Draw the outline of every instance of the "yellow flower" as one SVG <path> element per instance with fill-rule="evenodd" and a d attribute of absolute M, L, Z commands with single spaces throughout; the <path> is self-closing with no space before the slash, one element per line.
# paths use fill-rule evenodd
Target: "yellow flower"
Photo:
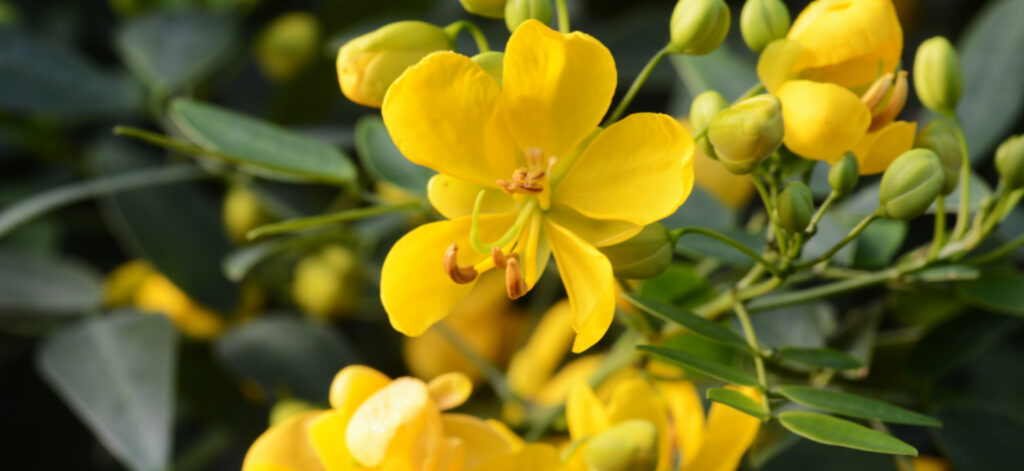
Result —
<path fill-rule="evenodd" d="M 106 306 L 111 307 L 130 305 L 145 313 L 158 313 L 166 315 L 177 327 L 181 332 L 190 337 L 205 340 L 216 338 L 224 329 L 224 324 L 218 314 L 194 301 L 171 281 L 144 260 L 132 260 L 118 267 L 107 277 L 104 290 Z"/>
<path fill-rule="evenodd" d="M 293 272 L 292 293 L 295 302 L 303 312 L 315 319 L 326 321 L 354 311 L 358 304 L 359 274 L 359 262 L 350 249 L 338 244 L 330 244 L 318 251 L 302 258 L 296 265 Z"/>
<path fill-rule="evenodd" d="M 906 72 L 897 72 L 903 44 L 902 31 L 891 0 L 817 0 L 809 5 L 794 22 L 786 38 L 771 43 L 762 54 L 758 64 L 758 74 L 762 82 L 782 103 L 785 132 L 784 142 L 789 149 L 806 158 L 834 162 L 847 151 L 853 151 L 858 158 L 861 174 L 881 173 L 898 156 L 912 147 L 916 123 L 893 120 L 905 104 L 908 91 Z"/>
<path fill-rule="evenodd" d="M 574 387 L 566 404 L 566 415 L 572 441 L 577 442 L 599 436 L 621 424 L 639 420 L 649 423 L 657 432 L 657 471 L 679 470 L 684 471 L 733 471 L 758 432 L 760 421 L 729 407 L 714 403 L 706 419 L 700 398 L 694 385 L 687 381 L 652 381 L 634 371 L 611 380 L 597 393 L 582 381 Z M 569 456 L 568 466 L 570 470 L 586 471 L 586 441 Z M 742 393 L 759 400 L 759 395 L 752 388 L 742 388 Z"/>
<path fill-rule="evenodd" d="M 560 467 L 557 454 L 552 447 L 544 445 L 525 445 L 501 425 L 460 414 L 441 412 L 458 406 L 468 398 L 472 388 L 467 377 L 456 373 L 443 375 L 428 383 L 407 377 L 392 380 L 374 369 L 363 366 L 350 366 L 340 371 L 332 383 L 330 394 L 331 409 L 297 414 L 270 428 L 250 446 L 242 467 L 242 471 L 479 471 L 529 469 L 553 471 Z"/>
<path fill-rule="evenodd" d="M 468 57 L 449 52 L 434 53 L 406 71 L 389 89 L 382 108 L 384 121 L 400 151 L 412 161 L 440 172 L 429 182 L 428 197 L 435 208 L 450 220 L 424 225 L 407 234 L 393 246 L 382 268 L 381 298 L 394 328 L 414 337 L 445 316 L 467 295 L 480 272 L 503 266 L 509 298 L 519 298 L 532 288 L 553 253 L 569 295 L 576 338 L 572 350 L 579 352 L 599 341 L 611 322 L 614 310 L 614 280 L 610 263 L 596 248 L 625 240 L 647 225 L 674 212 L 691 191 L 693 142 L 677 121 L 664 114 L 636 113 L 604 129 L 598 127 L 615 91 L 616 73 L 612 56 L 602 44 L 583 33 L 561 34 L 532 19 L 522 24 L 511 36 L 504 55 L 502 87 Z"/>

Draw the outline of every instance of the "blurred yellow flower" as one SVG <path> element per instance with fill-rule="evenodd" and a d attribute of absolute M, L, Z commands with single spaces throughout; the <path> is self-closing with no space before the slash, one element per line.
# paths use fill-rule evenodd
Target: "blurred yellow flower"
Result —
<path fill-rule="evenodd" d="M 104 297 L 106 306 L 111 308 L 131 305 L 145 313 L 157 313 L 166 315 L 182 333 L 193 338 L 206 340 L 218 337 L 225 327 L 223 322 L 217 313 L 197 303 L 145 260 L 131 260 L 114 269 L 105 280 Z"/>
<path fill-rule="evenodd" d="M 276 81 L 287 81 L 299 74 L 313 60 L 317 57 L 320 33 L 320 29 L 315 17 L 307 12 L 297 11 L 283 14 L 272 21 L 260 34 L 255 44 L 258 63 L 268 77 Z"/>
<path fill-rule="evenodd" d="M 897 71 L 903 44 L 902 30 L 891 0 L 818 0 L 813 2 L 797 17 L 786 38 L 771 43 L 762 54 L 758 64 L 758 74 L 762 82 L 782 103 L 785 132 L 784 142 L 789 149 L 806 158 L 834 162 L 847 151 L 853 151 L 858 158 L 861 174 L 881 173 L 898 156 L 912 147 L 916 123 L 894 120 L 905 104 L 908 91 L 906 72 Z"/>
<path fill-rule="evenodd" d="M 352 312 L 358 304 L 359 276 L 359 263 L 352 251 L 340 244 L 330 244 L 311 254 L 305 256 L 296 265 L 293 272 L 292 293 L 294 301 L 303 312 L 315 319 L 323 321 Z"/>
<path fill-rule="evenodd" d="M 508 295 L 514 300 L 532 289 L 553 252 L 569 296 L 576 336 L 572 350 L 579 352 L 598 342 L 610 325 L 614 310 L 614 280 L 610 263 L 596 248 L 625 240 L 647 225 L 674 212 L 691 191 L 693 142 L 675 118 L 646 112 L 631 115 L 603 130 L 598 126 L 613 96 L 617 74 L 611 54 L 601 43 L 583 33 L 561 34 L 534 20 L 524 22 L 511 36 L 505 52 L 501 87 L 472 59 L 452 52 L 436 52 L 406 71 L 389 89 L 382 108 L 385 123 L 400 151 L 412 161 L 441 172 L 430 181 L 427 194 L 434 207 L 449 220 L 425 225 L 407 234 L 392 247 L 382 268 L 381 297 L 393 328 L 415 337 L 448 314 L 469 292 L 478 275 L 495 267 L 504 268 Z"/>
<path fill-rule="evenodd" d="M 480 471 L 534 469 L 553 471 L 561 467 L 555 448 L 545 445 L 525 445 L 502 426 L 467 415 L 441 412 L 459 405 L 468 398 L 471 388 L 468 378 L 457 373 L 443 375 L 428 383 L 407 377 L 392 380 L 374 369 L 363 366 L 351 366 L 339 371 L 332 384 L 330 394 L 331 409 L 297 414 L 270 428 L 252 444 L 244 460 L 242 471 L 371 471 Z"/>

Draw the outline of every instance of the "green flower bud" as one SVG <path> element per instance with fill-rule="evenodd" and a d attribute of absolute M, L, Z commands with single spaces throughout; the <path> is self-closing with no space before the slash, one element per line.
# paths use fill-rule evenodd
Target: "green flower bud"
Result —
<path fill-rule="evenodd" d="M 247 236 L 248 232 L 261 225 L 268 223 L 271 219 L 269 215 L 264 209 L 256 196 L 249 190 L 241 185 L 234 185 L 226 193 L 222 205 L 222 222 L 229 239 L 237 245 L 248 241 Z"/>
<path fill-rule="evenodd" d="M 614 274 L 618 277 L 630 279 L 644 279 L 653 277 L 664 271 L 671 262 L 673 254 L 673 243 L 667 229 L 661 223 L 654 223 L 643 228 L 639 233 L 623 242 L 610 246 L 603 247 L 599 249 L 612 263 Z"/>
<path fill-rule="evenodd" d="M 742 37 L 749 48 L 758 54 L 771 42 L 785 37 L 789 29 L 791 20 L 788 8 L 781 0 L 747 0 L 741 11 L 740 25 Z"/>
<path fill-rule="evenodd" d="M 497 82 L 500 87 L 503 82 L 503 52 L 489 51 L 474 56 L 470 59 L 475 62 Z"/>
<path fill-rule="evenodd" d="M 359 274 L 358 262 L 350 250 L 340 245 L 329 245 L 319 252 L 304 257 L 296 266 L 293 276 L 292 293 L 295 301 L 302 311 L 317 319 L 325 320 L 335 316 L 349 312 L 355 308 L 357 301 Z"/>
<path fill-rule="evenodd" d="M 256 44 L 256 53 L 259 64 L 269 78 L 278 81 L 285 81 L 295 76 L 316 57 L 318 52 L 319 32 L 319 27 L 314 16 L 305 12 L 291 12 L 283 15 L 274 20 L 260 35 Z"/>
<path fill-rule="evenodd" d="M 691 104 L 689 118 L 694 136 L 701 135 L 695 142 L 705 154 L 713 158 L 718 158 L 713 147 L 708 140 L 706 132 L 708 126 L 712 119 L 721 111 L 729 107 L 729 103 L 719 92 L 712 90 L 708 90 L 696 96 Z"/>
<path fill-rule="evenodd" d="M 942 119 L 936 119 L 925 126 L 915 138 L 914 147 L 932 150 L 939 158 L 945 174 L 944 184 L 941 194 L 946 195 L 950 194 L 958 185 L 961 165 L 964 158 L 952 124 Z"/>
<path fill-rule="evenodd" d="M 508 0 L 505 6 L 504 12 L 506 25 L 509 31 L 514 32 L 519 25 L 528 20 L 535 19 L 545 24 L 550 24 L 552 17 L 552 7 L 551 0 Z"/>
<path fill-rule="evenodd" d="M 283 399 L 274 404 L 270 412 L 269 422 L 270 426 L 276 425 L 296 415 L 317 409 L 314 405 L 307 402 L 295 399 Z"/>
<path fill-rule="evenodd" d="M 856 187 L 859 177 L 859 163 L 855 155 L 851 152 L 846 152 L 840 159 L 833 163 L 829 171 L 828 180 L 833 192 L 839 197 L 847 195 Z"/>
<path fill-rule="evenodd" d="M 804 231 L 809 224 L 814 212 L 814 204 L 812 195 L 807 185 L 801 182 L 790 182 L 778 196 L 778 215 L 780 225 L 791 232 L 800 233 Z"/>
<path fill-rule="evenodd" d="M 672 52 L 694 55 L 701 55 L 709 53 L 716 49 L 723 41 L 727 35 L 730 25 L 730 11 L 724 0 L 679 0 L 674 8 L 670 21 L 670 48 Z"/>
<path fill-rule="evenodd" d="M 658 436 L 656 427 L 647 420 L 634 419 L 619 423 L 591 439 L 586 443 L 583 452 L 583 459 L 590 471 L 652 471 L 656 468 L 658 459 Z"/>
<path fill-rule="evenodd" d="M 933 151 L 925 149 L 912 149 L 899 156 L 888 168 L 883 175 L 879 193 L 880 205 L 878 215 L 893 219 L 906 220 L 918 217 L 926 211 L 940 193 L 944 183 L 944 172 L 939 158 Z"/>
<path fill-rule="evenodd" d="M 1018 135 L 1010 138 L 1003 142 L 996 151 L 995 162 L 996 167 L 1001 177 L 1009 189 L 1013 190 L 1024 187 L 1024 135 Z"/>
<path fill-rule="evenodd" d="M 723 166 L 733 174 L 746 174 L 754 170 L 758 164 L 778 149 L 782 143 L 784 128 L 780 102 L 775 96 L 764 94 L 747 99 L 720 112 L 712 119 L 708 127 L 707 136 Z"/>
<path fill-rule="evenodd" d="M 340 87 L 345 96 L 354 102 L 367 106 L 379 108 L 389 87 L 408 67 L 415 64 L 425 56 L 435 51 L 450 50 L 454 47 L 452 40 L 443 29 L 428 23 L 417 21 L 401 21 L 384 26 L 374 31 L 351 40 L 340 49 L 337 60 L 337 70 Z"/>
<path fill-rule="evenodd" d="M 505 13 L 506 0 L 459 0 L 462 5 L 467 12 L 481 16 L 498 19 L 502 18 Z"/>
<path fill-rule="evenodd" d="M 954 111 L 963 89 L 963 77 L 960 62 L 956 51 L 950 42 L 944 37 L 934 37 L 927 40 L 920 45 L 915 55 L 913 74 L 915 89 L 920 101 L 930 109 L 948 114 Z"/>

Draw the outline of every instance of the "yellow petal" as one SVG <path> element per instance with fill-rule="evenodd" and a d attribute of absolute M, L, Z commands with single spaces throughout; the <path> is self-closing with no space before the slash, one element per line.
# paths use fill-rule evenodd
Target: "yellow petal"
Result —
<path fill-rule="evenodd" d="M 615 302 L 615 284 L 611 265 L 607 258 L 596 249 L 565 228 L 550 220 L 545 220 L 545 230 L 551 245 L 560 274 L 569 296 L 569 300 L 573 313 L 573 327 L 577 334 L 572 349 L 574 353 L 582 352 L 601 339 L 609 327 L 614 316 Z"/>
<path fill-rule="evenodd" d="M 813 82 L 805 80 L 786 81 L 779 89 L 777 95 L 781 102 L 785 128 L 784 143 L 793 152 L 805 158 L 834 162 L 845 152 L 851 150 L 865 135 L 870 124 L 871 116 L 870 112 L 857 96 L 848 90 L 834 84 Z"/>
<path fill-rule="evenodd" d="M 523 247 L 521 254 L 523 274 L 527 286 L 527 290 L 532 289 L 546 268 L 551 256 L 551 247 L 548 239 L 544 233 L 544 219 L 540 213 L 535 213 L 523 230 L 523 235 L 520 241 Z"/>
<path fill-rule="evenodd" d="M 659 382 L 659 385 L 667 407 L 672 417 L 677 445 L 681 451 L 681 470 L 690 470 L 690 465 L 694 460 L 704 439 L 705 417 L 702 403 L 694 384 L 687 381 Z"/>
<path fill-rule="evenodd" d="M 467 57 L 451 52 L 440 52 L 428 56 L 405 72 L 389 89 L 382 108 L 383 119 L 396 145 L 410 161 L 480 185 L 495 186 L 497 179 L 508 178 L 517 166 L 514 153 L 515 149 L 499 107 L 501 90 L 485 71 Z"/>
<path fill-rule="evenodd" d="M 467 451 L 464 442 L 458 438 L 445 436 L 433 468 L 434 471 L 461 471 L 465 469 L 466 458 Z"/>
<path fill-rule="evenodd" d="M 481 463 L 494 457 L 512 452 L 512 448 L 504 436 L 484 421 L 469 415 L 448 413 L 441 416 L 445 435 L 449 437 L 455 437 L 462 441 L 465 453 L 465 464 L 464 469 L 473 469 Z"/>
<path fill-rule="evenodd" d="M 539 404 L 552 406 L 564 403 L 574 385 L 578 383 L 587 381 L 597 369 L 603 359 L 603 355 L 595 354 L 578 357 L 570 361 L 557 372 L 537 393 L 533 400 Z"/>
<path fill-rule="evenodd" d="M 405 235 L 392 247 L 383 264 L 381 278 L 381 300 L 393 327 L 406 335 L 416 336 L 421 334 L 434 323 L 448 315 L 451 311 L 471 290 L 473 283 L 456 284 L 443 269 L 443 256 L 448 247 L 454 243 L 459 244 L 458 260 L 461 265 L 471 265 L 489 257 L 475 252 L 468 241 L 472 217 L 468 216 L 454 221 L 444 221 L 423 225 Z M 495 240 L 513 224 L 517 215 L 513 212 L 499 215 L 482 215 L 479 219 L 481 237 L 485 241 Z"/>
<path fill-rule="evenodd" d="M 324 468 L 329 471 L 348 471 L 352 469 L 353 458 L 345 445 L 345 435 L 348 422 L 352 411 L 347 414 L 337 410 L 331 410 L 324 413 L 311 423 L 308 430 L 310 442 Z"/>
<path fill-rule="evenodd" d="M 429 394 L 427 386 L 421 381 L 405 377 L 397 379 L 384 388 L 376 392 L 359 407 L 350 419 L 345 432 L 345 444 L 354 458 L 364 466 L 381 466 L 386 469 L 385 461 L 410 464 L 428 461 L 432 454 L 436 453 L 441 444 L 440 415 Z"/>
<path fill-rule="evenodd" d="M 608 428 L 609 422 L 606 410 L 592 389 L 585 381 L 581 381 L 571 389 L 566 404 L 566 417 L 571 438 L 575 441 L 587 437 L 593 436 Z"/>
<path fill-rule="evenodd" d="M 660 401 L 658 395 L 646 378 L 636 376 L 626 380 L 617 386 L 608 405 L 608 420 L 611 425 L 634 419 L 644 420 L 654 425 L 658 433 L 658 471 L 667 471 L 671 468 L 673 452 L 667 419 L 667 412 Z"/>
<path fill-rule="evenodd" d="M 516 201 L 503 191 L 492 187 L 486 187 L 444 174 L 436 174 L 429 180 L 427 188 L 428 197 L 433 207 L 447 219 L 456 219 L 472 214 L 475 201 L 480 191 L 486 192 L 482 205 L 481 213 L 500 213 L 515 210 L 517 205 Z"/>
<path fill-rule="evenodd" d="M 539 148 L 548 157 L 568 158 L 580 143 L 600 122 L 610 104 L 617 81 L 614 60 L 607 48 L 591 36 L 578 32 L 563 34 L 552 30 L 537 20 L 522 23 L 511 36 L 506 48 L 503 67 L 504 102 L 508 113 L 508 121 L 520 149 Z"/>
<path fill-rule="evenodd" d="M 360 404 L 377 391 L 388 385 L 392 381 L 387 376 L 372 368 L 361 365 L 350 365 L 338 372 L 332 381 L 329 398 L 332 408 L 351 414 Z"/>
<path fill-rule="evenodd" d="M 292 417 L 266 431 L 255 441 L 246 454 L 242 467 L 242 471 L 315 471 L 324 469 L 319 460 L 311 444 L 308 433 L 309 425 L 317 419 L 325 411 L 310 411 Z"/>
<path fill-rule="evenodd" d="M 463 404 L 469 397 L 472 391 L 472 382 L 467 376 L 461 373 L 453 372 L 449 372 L 441 375 L 433 379 L 428 383 L 428 388 L 431 396 L 440 410 L 449 410 Z"/>
<path fill-rule="evenodd" d="M 799 42 L 786 39 L 779 39 L 769 44 L 760 55 L 757 66 L 757 73 L 759 78 L 769 92 L 775 93 L 783 83 L 795 77 L 794 67 L 802 54 L 803 48 Z"/>
<path fill-rule="evenodd" d="M 569 351 L 574 335 L 572 324 L 572 311 L 568 301 L 560 301 L 547 310 L 535 328 L 526 344 L 511 359 L 507 372 L 507 376 L 510 388 L 517 394 L 523 397 L 533 397 L 547 381 Z"/>
<path fill-rule="evenodd" d="M 724 405 L 717 403 L 713 403 L 710 409 L 704 441 L 694 461 L 686 471 L 732 471 L 736 469 L 740 460 L 753 441 L 761 422 L 757 419 Z M 735 388 L 753 399 L 760 401 L 760 395 L 752 388 Z"/>
<path fill-rule="evenodd" d="M 495 457 L 481 464 L 475 468 L 466 468 L 472 471 L 520 471 L 524 470 L 537 471 L 556 471 L 561 469 L 561 464 L 558 453 L 555 448 L 550 445 L 538 443 L 525 445 L 522 449 L 506 455 Z"/>
<path fill-rule="evenodd" d="M 866 134 L 852 150 L 858 158 L 860 174 L 865 175 L 881 173 L 900 155 L 913 147 L 914 139 L 916 132 L 916 122 L 896 121 L 888 124 L 880 130 Z"/>
<path fill-rule="evenodd" d="M 596 137 L 553 189 L 552 201 L 566 205 L 591 218 L 622 220 L 645 226 L 670 215 L 681 205 L 692 189 L 694 143 L 680 123 L 668 115 L 652 113 L 637 113 L 615 123 Z"/>
<path fill-rule="evenodd" d="M 616 244 L 626 240 L 640 232 L 644 227 L 627 221 L 607 219 L 597 219 L 585 216 L 573 209 L 563 204 L 553 204 L 545 215 L 596 247 L 602 247 Z"/>
<path fill-rule="evenodd" d="M 503 422 L 493 419 L 486 419 L 485 423 L 493 429 L 497 433 L 503 437 L 511 451 L 517 451 L 525 445 L 525 441 L 514 432 Z"/>

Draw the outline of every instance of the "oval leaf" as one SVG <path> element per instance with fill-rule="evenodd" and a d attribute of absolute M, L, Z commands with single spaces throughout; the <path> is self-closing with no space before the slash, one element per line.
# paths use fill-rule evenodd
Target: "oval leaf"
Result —
<path fill-rule="evenodd" d="M 875 400 L 843 392 L 802 386 L 786 386 L 779 388 L 778 392 L 786 398 L 803 405 L 828 411 L 847 416 L 868 419 L 875 419 L 887 422 L 934 427 L 940 427 L 941 423 L 937 420 L 925 415 Z"/>
<path fill-rule="evenodd" d="M 1024 316 L 1024 274 L 1015 273 L 1003 275 L 989 276 L 976 280 L 958 283 L 958 292 L 962 300 L 968 303 L 984 309 L 999 313 Z"/>
<path fill-rule="evenodd" d="M 709 400 L 721 403 L 763 421 L 769 421 L 770 415 L 767 409 L 759 402 L 738 391 L 732 389 L 718 388 L 711 388 L 707 390 L 706 396 Z"/>
<path fill-rule="evenodd" d="M 98 274 L 89 268 L 72 261 L 34 256 L 5 249 L 0 251 L 0 316 L 16 315 L 44 320 L 42 316 L 64 316 L 83 313 L 100 307 L 102 283 Z"/>
<path fill-rule="evenodd" d="M 752 375 L 741 370 L 677 350 L 667 348 L 641 345 L 636 348 L 649 352 L 670 362 L 691 368 L 709 376 L 727 383 L 753 387 L 760 387 L 758 380 Z"/>
<path fill-rule="evenodd" d="M 859 368 L 863 366 L 860 361 L 842 352 L 827 348 L 783 348 L 778 352 L 781 359 L 785 361 L 789 361 L 816 368 L 839 370 L 846 370 Z"/>
<path fill-rule="evenodd" d="M 899 439 L 852 422 L 826 415 L 812 412 L 800 411 L 789 411 L 779 414 L 779 419 L 783 426 L 794 433 L 816 442 L 866 451 L 880 453 L 917 456 L 917 450 Z"/>
<path fill-rule="evenodd" d="M 188 139 L 214 156 L 245 166 L 250 166 L 313 181 L 337 184 L 350 184 L 356 179 L 356 170 L 349 158 L 336 148 L 322 142 L 261 120 L 212 105 L 180 97 L 171 104 L 170 115 L 175 124 Z"/>
<path fill-rule="evenodd" d="M 426 190 L 428 181 L 436 172 L 426 167 L 421 166 L 406 159 L 393 142 L 381 118 L 376 115 L 369 115 L 361 118 L 357 121 L 355 128 L 355 144 L 358 155 L 364 166 L 374 178 L 391 183 L 415 195 L 426 196 Z"/>
<path fill-rule="evenodd" d="M 746 349 L 748 346 L 747 342 L 734 331 L 701 317 L 671 305 L 636 295 L 624 294 L 625 299 L 638 308 L 652 315 L 677 324 L 708 340 L 731 345 Z"/>

